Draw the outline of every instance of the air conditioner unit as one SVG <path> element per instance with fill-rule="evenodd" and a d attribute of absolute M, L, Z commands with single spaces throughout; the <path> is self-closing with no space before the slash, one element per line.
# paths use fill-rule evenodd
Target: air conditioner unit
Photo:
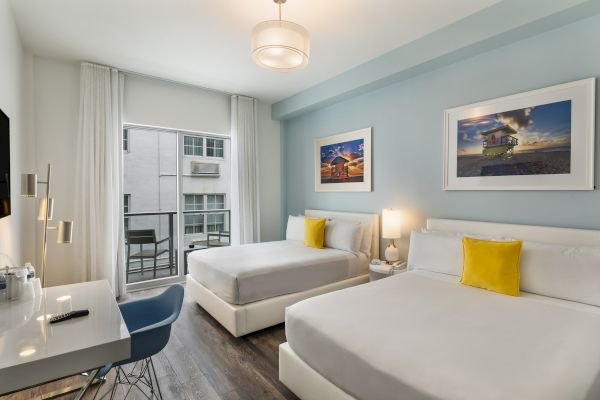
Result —
<path fill-rule="evenodd" d="M 219 163 L 211 163 L 199 162 L 191 161 L 191 171 L 192 175 L 217 177 L 220 176 Z"/>

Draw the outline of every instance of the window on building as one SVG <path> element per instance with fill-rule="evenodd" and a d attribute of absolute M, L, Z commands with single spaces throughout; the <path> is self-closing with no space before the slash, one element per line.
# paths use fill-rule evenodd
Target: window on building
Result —
<path fill-rule="evenodd" d="M 127 129 L 124 129 L 123 132 L 123 151 L 129 151 L 129 133 Z"/>
<path fill-rule="evenodd" d="M 221 194 L 208 194 L 210 195 L 206 195 L 207 205 L 206 209 L 209 210 L 220 210 L 225 209 L 225 195 Z"/>
<path fill-rule="evenodd" d="M 184 211 L 199 211 L 204 210 L 204 195 L 198 194 L 184 194 Z"/>
<path fill-rule="evenodd" d="M 224 140 L 220 139 L 206 138 L 206 157 L 215 157 L 224 158 Z"/>
<path fill-rule="evenodd" d="M 195 136 L 184 136 L 184 155 L 199 156 L 203 156 L 203 138 Z"/>
<path fill-rule="evenodd" d="M 124 194 L 124 198 L 123 205 L 124 213 L 126 214 L 130 212 L 131 195 L 129 194 Z M 129 230 L 129 218 L 128 216 L 124 216 L 124 228 L 126 232 Z"/>
<path fill-rule="evenodd" d="M 193 214 L 191 215 L 185 215 L 184 220 L 185 229 L 185 234 L 197 234 L 204 233 L 204 214 Z"/>
<path fill-rule="evenodd" d="M 207 232 L 216 232 L 225 231 L 225 214 L 219 213 L 217 214 L 207 214 Z"/>

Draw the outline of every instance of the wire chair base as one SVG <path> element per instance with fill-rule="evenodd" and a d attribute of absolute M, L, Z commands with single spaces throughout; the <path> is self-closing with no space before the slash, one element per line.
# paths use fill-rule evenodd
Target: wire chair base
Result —
<path fill-rule="evenodd" d="M 115 367 L 116 373 L 115 380 L 111 388 L 98 399 L 102 400 L 109 396 L 108 399 L 113 400 L 119 385 L 124 385 L 129 386 L 122 400 L 127 398 L 129 394 L 134 387 L 149 400 L 163 400 L 162 394 L 160 388 L 153 362 L 151 357 L 134 363 L 130 371 L 126 372 L 122 366 Z M 95 400 L 100 389 L 103 385 L 99 385 L 94 397 Z"/>

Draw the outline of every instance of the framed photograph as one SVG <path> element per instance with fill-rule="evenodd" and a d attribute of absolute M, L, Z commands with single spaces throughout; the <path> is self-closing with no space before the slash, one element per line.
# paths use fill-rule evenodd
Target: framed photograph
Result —
<path fill-rule="evenodd" d="M 594 190 L 595 78 L 591 78 L 446 110 L 444 114 L 445 122 L 444 190 Z"/>
<path fill-rule="evenodd" d="M 370 127 L 361 130 L 315 139 L 315 192 L 348 192 L 371 191 L 371 139 L 372 131 Z"/>

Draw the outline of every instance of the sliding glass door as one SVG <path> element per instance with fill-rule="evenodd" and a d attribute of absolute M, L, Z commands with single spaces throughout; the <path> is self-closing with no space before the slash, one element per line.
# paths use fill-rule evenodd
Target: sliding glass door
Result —
<path fill-rule="evenodd" d="M 129 291 L 182 281 L 187 273 L 187 255 L 192 251 L 230 245 L 230 196 L 231 174 L 230 139 L 225 136 L 127 125 L 124 131 L 123 153 L 124 165 L 124 202 L 126 262 L 126 277 Z"/>

